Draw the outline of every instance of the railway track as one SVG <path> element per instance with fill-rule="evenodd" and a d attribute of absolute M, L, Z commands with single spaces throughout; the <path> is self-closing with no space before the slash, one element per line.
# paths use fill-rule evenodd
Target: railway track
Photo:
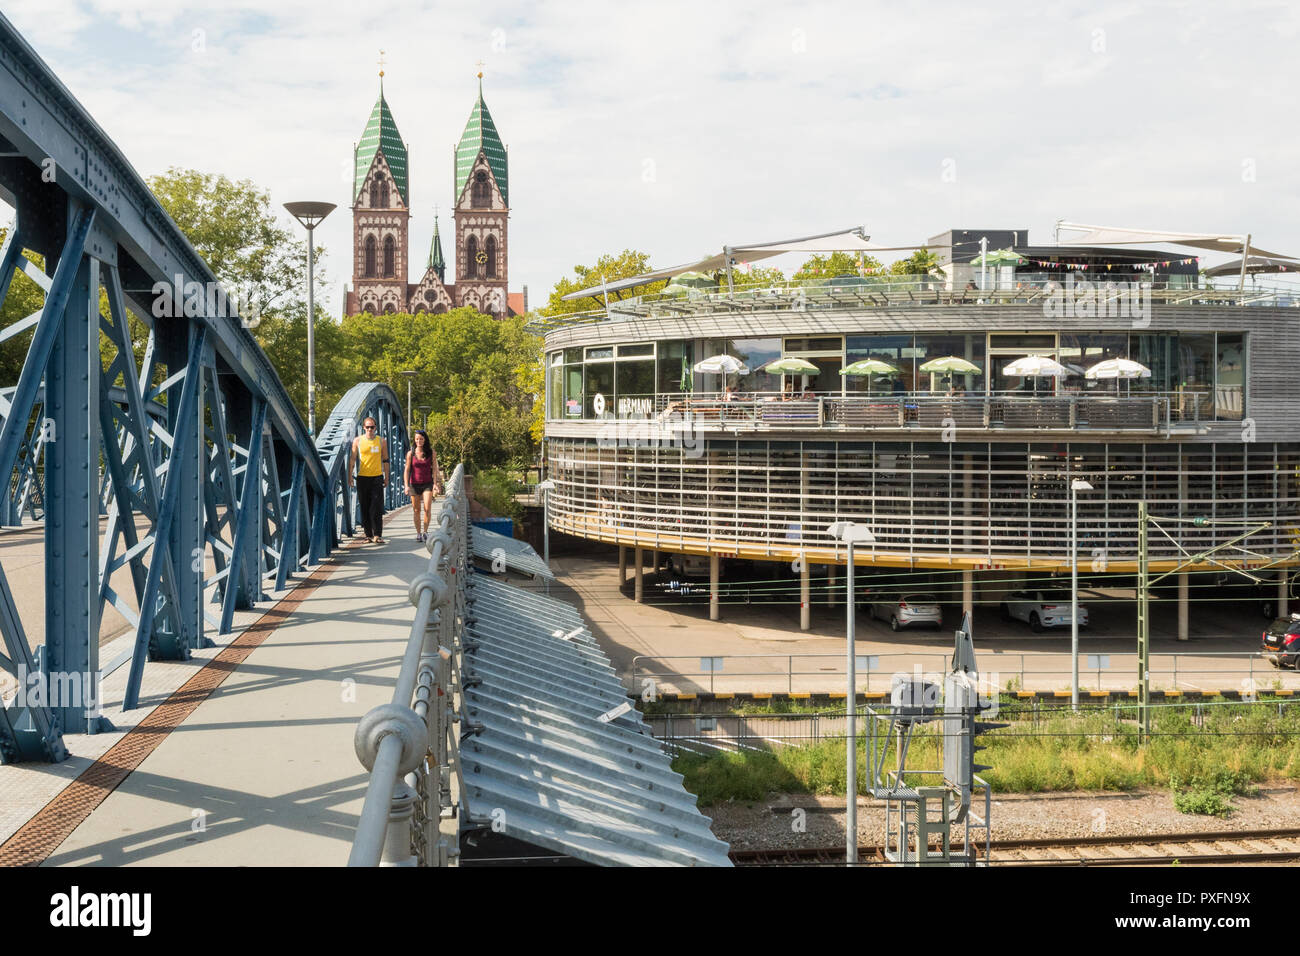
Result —
<path fill-rule="evenodd" d="M 1300 861 L 1300 828 L 1140 835 L 1111 835 L 1082 838 L 1006 840 L 993 841 L 986 861 L 982 843 L 976 849 L 980 863 L 1017 866 L 1138 866 L 1169 865 L 1176 861 L 1181 865 L 1236 864 Z M 731 860 L 738 866 L 803 866 L 844 865 L 843 846 L 732 851 Z M 882 845 L 859 846 L 860 865 L 888 865 Z M 954 853 L 963 849 L 962 844 L 953 844 Z"/>

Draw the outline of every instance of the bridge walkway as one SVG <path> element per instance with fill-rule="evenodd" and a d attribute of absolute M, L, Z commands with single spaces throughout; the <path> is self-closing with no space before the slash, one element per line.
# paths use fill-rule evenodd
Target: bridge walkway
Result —
<path fill-rule="evenodd" d="M 347 544 L 259 615 L 232 642 L 181 664 L 151 665 L 149 694 L 139 711 L 123 714 L 117 707 L 122 687 L 107 686 L 104 713 L 122 729 L 125 717 L 139 720 L 131 733 L 68 736 L 77 753 L 61 765 L 26 764 L 0 767 L 0 791 L 7 809 L 0 825 L 0 862 L 57 865 L 172 865 L 183 866 L 342 865 L 348 858 L 367 779 L 352 747 L 352 727 L 369 709 L 388 700 L 411 627 L 408 582 L 426 566 L 429 554 L 413 539 L 405 507 L 385 516 L 392 530 L 386 546 Z"/>

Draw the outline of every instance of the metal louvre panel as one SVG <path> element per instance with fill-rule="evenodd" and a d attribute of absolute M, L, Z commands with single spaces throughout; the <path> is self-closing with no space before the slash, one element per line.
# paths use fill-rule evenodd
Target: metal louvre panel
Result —
<path fill-rule="evenodd" d="M 472 527 L 470 531 L 470 548 L 474 557 L 486 561 L 491 561 L 499 555 L 504 561 L 507 568 L 525 574 L 554 579 L 554 574 L 532 547 L 525 542 L 479 527 Z"/>
<path fill-rule="evenodd" d="M 483 728 L 465 739 L 462 750 L 467 816 L 474 821 L 491 821 L 495 810 L 504 811 L 507 831 L 529 842 L 589 862 L 606 865 L 730 865 L 727 845 L 717 840 L 661 748 L 635 709 L 606 723 L 599 716 L 628 701 L 625 690 L 576 610 L 563 602 L 510 586 L 480 574 L 468 579 L 471 607 L 464 664 L 468 685 L 464 693 L 469 729 Z M 551 634 L 559 629 L 575 635 L 567 640 Z"/>
<path fill-rule="evenodd" d="M 1079 501 L 1080 548 L 1083 554 L 1116 566 L 1135 560 L 1137 504 L 1146 499 L 1156 513 L 1184 512 L 1209 517 L 1243 516 L 1273 523 L 1255 537 L 1252 547 L 1278 556 L 1292 552 L 1292 529 L 1300 524 L 1291 476 L 1300 465 L 1300 451 L 1292 444 L 1033 442 L 840 442 L 830 450 L 812 443 L 770 441 L 762 450 L 712 442 L 698 460 L 663 455 L 652 449 L 599 449 L 593 441 L 549 439 L 550 474 L 558 485 L 550 494 L 551 526 L 577 535 L 619 544 L 693 553 L 726 552 L 749 558 L 789 558 L 804 551 L 815 562 L 842 560 L 844 552 L 822 532 L 834 520 L 860 520 L 871 524 L 878 544 L 859 558 L 888 563 L 966 564 L 973 567 L 1004 563 L 1068 566 L 1068 464 L 1095 484 L 1097 492 Z M 1186 547 L 1205 547 L 1228 531 L 1180 526 L 1175 537 Z M 1174 542 L 1156 541 L 1152 552 L 1157 561 L 1176 558 Z"/>

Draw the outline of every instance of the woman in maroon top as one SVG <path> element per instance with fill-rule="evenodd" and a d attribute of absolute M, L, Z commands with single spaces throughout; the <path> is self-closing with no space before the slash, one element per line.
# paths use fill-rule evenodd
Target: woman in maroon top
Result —
<path fill-rule="evenodd" d="M 418 430 L 413 433 L 413 446 L 406 456 L 404 479 L 406 493 L 412 500 L 412 511 L 418 540 L 422 542 L 427 538 L 434 496 L 443 494 L 442 477 L 435 453 L 432 449 L 426 431 Z"/>

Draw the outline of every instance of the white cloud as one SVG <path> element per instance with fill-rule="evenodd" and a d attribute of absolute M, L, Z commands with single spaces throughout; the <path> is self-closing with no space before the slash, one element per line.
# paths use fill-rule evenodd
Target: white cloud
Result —
<path fill-rule="evenodd" d="M 527 284 L 534 304 L 575 264 L 627 246 L 647 250 L 658 264 L 681 261 L 729 242 L 796 235 L 862 222 L 881 241 L 916 242 L 952 226 L 1030 226 L 1045 241 L 1057 216 L 1194 230 L 1252 231 L 1264 246 L 1300 252 L 1295 193 L 1283 178 L 1300 165 L 1300 146 L 1282 107 L 1293 73 L 1290 45 L 1300 14 L 1264 4 L 1140 7 L 1062 2 L 990 13 L 956 1 L 915 8 L 829 4 L 663 4 L 612 8 L 559 3 L 450 5 L 421 9 L 402 3 L 199 3 L 30 0 L 8 14 L 145 176 L 177 164 L 254 180 L 279 201 L 326 198 L 341 206 L 317 233 L 329 250 L 327 304 L 337 313 L 351 258 L 348 160 L 376 97 L 378 50 L 386 50 L 388 99 L 412 153 L 412 259 L 424 263 L 436 202 L 450 253 L 451 153 L 474 99 L 476 60 L 486 60 L 485 96 L 511 154 L 511 285 Z M 1258 182 L 1241 183 L 1241 162 L 1255 161 Z M 944 160 L 955 162 L 956 182 L 941 179 Z M 203 52 L 192 51 L 195 29 L 204 30 Z"/>

